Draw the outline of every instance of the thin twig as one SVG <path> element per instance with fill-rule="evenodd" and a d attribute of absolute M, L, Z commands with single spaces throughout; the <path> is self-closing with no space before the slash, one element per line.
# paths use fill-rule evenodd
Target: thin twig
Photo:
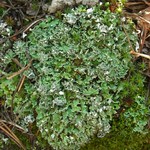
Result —
<path fill-rule="evenodd" d="M 10 131 L 10 129 L 5 123 L 0 121 L 0 129 L 8 136 L 20 147 L 24 150 L 26 150 L 24 146 L 18 138 L 12 131 L 11 129 Z"/>
<path fill-rule="evenodd" d="M 23 84 L 26 77 L 24 74 L 21 78 L 17 87 L 17 91 L 18 93 L 21 89 Z M 19 67 L 23 68 L 22 64 L 19 64 L 21 63 L 17 60 L 19 59 L 14 58 L 12 59 Z"/>
<path fill-rule="evenodd" d="M 11 79 L 16 76 L 20 74 L 26 70 L 31 66 L 32 60 L 31 60 L 29 64 L 25 67 L 16 72 L 11 75 L 12 76 L 7 77 L 7 79 Z"/>
<path fill-rule="evenodd" d="M 5 8 L 6 7 L 10 8 L 11 6 L 2 2 L 0 2 L 0 7 Z"/>
<path fill-rule="evenodd" d="M 19 130 L 24 132 L 26 130 L 24 129 L 20 126 L 10 121 L 8 121 L 0 119 L 0 122 L 2 122 L 6 124 L 12 125 L 13 126 Z"/>
<path fill-rule="evenodd" d="M 13 113 L 14 103 L 14 99 L 17 92 L 20 91 L 21 88 L 24 82 L 25 78 L 25 76 L 23 76 L 23 79 L 22 77 L 18 85 L 17 86 L 16 90 L 13 92 L 13 94 L 11 102 L 11 114 L 13 118 Z M 28 65 L 17 72 L 13 73 L 11 76 L 7 77 L 7 79 L 11 79 L 16 76 L 20 74 L 26 70 L 31 66 L 32 62 L 32 60 L 31 60 Z M 15 63 L 19 63 L 19 61 L 15 60 L 13 60 L 17 62 Z M 18 65 L 23 66 L 21 64 Z"/>
<path fill-rule="evenodd" d="M 3 14 L 1 17 L 2 20 L 3 18 L 6 14 L 9 14 L 7 13 L 11 10 L 10 6 Z"/>
<path fill-rule="evenodd" d="M 125 5 L 126 6 L 136 5 L 143 4 L 143 2 L 126 2 Z"/>
<path fill-rule="evenodd" d="M 147 58 L 145 59 L 150 59 L 150 56 L 148 55 L 136 52 L 133 50 L 129 52 L 131 53 L 129 54 L 132 54 L 136 56 L 137 57 L 141 56 L 142 57 Z"/>
<path fill-rule="evenodd" d="M 22 64 L 19 64 L 21 63 L 17 60 L 19 59 L 13 58 L 12 60 L 21 68 L 23 68 Z"/>
<path fill-rule="evenodd" d="M 145 0 L 142 1 L 149 6 L 150 6 L 150 2 L 148 2 Z"/>
<path fill-rule="evenodd" d="M 27 76 L 23 75 L 19 83 L 17 89 L 17 91 L 18 93 L 21 89 L 23 85 L 26 78 L 26 77 Z"/>
<path fill-rule="evenodd" d="M 26 77 L 27 76 L 23 75 L 20 80 L 17 86 L 17 90 L 15 91 L 19 92 L 20 91 Z M 19 59 L 14 58 L 12 59 L 19 67 L 23 68 L 22 64 L 19 64 L 21 63 L 17 60 Z"/>
<path fill-rule="evenodd" d="M 15 34 L 10 36 L 9 39 L 14 37 L 15 36 L 19 35 L 19 34 L 27 32 L 32 26 L 39 22 L 45 20 L 43 19 L 39 19 L 34 21 L 26 27 L 24 27 L 24 28 L 20 30 L 16 33 Z"/>
<path fill-rule="evenodd" d="M 128 41 L 129 45 L 132 50 L 134 50 L 129 37 L 128 32 L 127 34 L 126 30 L 124 26 L 124 23 L 122 22 L 121 21 L 123 29 Z"/>

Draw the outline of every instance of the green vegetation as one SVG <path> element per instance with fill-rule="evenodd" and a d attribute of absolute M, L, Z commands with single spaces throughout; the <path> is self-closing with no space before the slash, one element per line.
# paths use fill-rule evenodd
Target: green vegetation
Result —
<path fill-rule="evenodd" d="M 11 59 L 18 59 L 22 66 L 26 66 L 32 63 L 32 66 L 17 76 L 9 80 L 3 76 L 0 81 L 0 97 L 5 100 L 5 107 L 11 107 L 13 98 L 14 113 L 17 119 L 17 123 L 21 126 L 28 132 L 29 130 L 29 125 L 37 127 L 40 133 L 35 137 L 39 140 L 35 143 L 43 148 L 46 140 L 54 149 L 69 150 L 78 149 L 89 141 L 95 134 L 100 138 L 104 139 L 118 132 L 122 134 L 118 138 L 118 139 L 134 132 L 146 134 L 147 132 L 146 128 L 147 122 L 148 109 L 145 102 L 144 77 L 139 73 L 135 71 L 135 67 L 132 63 L 130 54 L 129 53 L 130 49 L 128 39 L 133 43 L 137 42 L 137 37 L 133 30 L 133 24 L 126 24 L 119 14 L 112 13 L 108 10 L 103 11 L 98 7 L 88 8 L 81 6 L 66 13 L 62 14 L 62 19 L 57 19 L 50 17 L 38 25 L 33 29 L 26 42 L 22 41 L 18 41 L 13 45 L 13 49 L 9 49 L 2 57 L 2 68 L 12 68 L 10 72 L 6 69 L 0 70 L 7 77 L 13 76 L 11 74 L 21 69 Z M 15 93 L 15 98 L 14 94 L 21 75 L 23 75 L 27 76 L 23 87 L 20 92 Z M 112 123 L 116 114 L 122 119 L 117 123 Z M 117 111 L 122 107 L 124 107 L 125 113 Z M 129 37 L 124 33 L 124 29 L 129 33 Z M 111 141 L 107 140 L 111 149 L 112 148 Z M 107 135 L 111 129 L 112 125 L 112 132 Z M 133 133 L 133 138 L 136 133 Z"/>
<path fill-rule="evenodd" d="M 108 134 L 103 138 L 98 138 L 96 137 L 94 138 L 87 144 L 82 148 L 80 149 L 83 150 L 119 150 L 135 150 L 133 149 L 140 150 L 148 150 L 150 147 L 149 143 L 150 135 L 150 134 L 143 134 L 135 132 L 133 132 L 132 128 L 128 127 L 124 124 L 125 118 L 124 120 L 122 116 L 120 119 L 115 119 L 112 124 L 112 128 L 110 133 Z"/>

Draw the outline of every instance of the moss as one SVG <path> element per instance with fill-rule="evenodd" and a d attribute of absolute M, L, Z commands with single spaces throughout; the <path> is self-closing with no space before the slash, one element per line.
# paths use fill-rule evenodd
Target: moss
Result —
<path fill-rule="evenodd" d="M 23 94 L 17 93 L 14 99 L 14 113 L 20 117 L 17 123 L 24 128 L 30 133 L 29 124 L 36 123 L 33 127 L 37 126 L 40 133 L 32 132 L 37 138 L 35 147 L 45 148 L 49 144 L 55 149 L 76 150 L 80 148 L 83 144 L 87 143 L 91 137 L 96 134 L 101 137 L 105 137 L 98 140 L 96 139 L 92 141 L 87 149 L 118 149 L 124 147 L 137 149 L 136 138 L 146 137 L 137 133 L 133 133 L 133 131 L 146 133 L 145 127 L 147 123 L 147 116 L 148 110 L 144 101 L 145 92 L 144 87 L 144 78 L 141 74 L 136 72 L 135 68 L 132 63 L 132 59 L 129 53 L 129 45 L 124 31 L 124 27 L 130 34 L 131 42 L 134 44 L 138 37 L 133 33 L 133 27 L 129 24 L 122 26 L 122 21 L 119 14 L 112 14 L 109 10 L 103 11 L 99 7 L 89 8 L 81 6 L 63 15 L 59 20 L 53 17 L 48 18 L 33 29 L 26 42 L 20 41 L 15 42 L 12 49 L 7 52 L 4 58 L 6 66 L 10 64 L 11 60 L 16 57 L 23 66 L 27 66 L 32 58 L 32 67 L 22 73 L 27 77 L 23 90 Z M 10 82 L 8 80 L 0 81 L 1 93 L 0 97 L 9 92 L 10 94 L 14 92 L 17 78 L 13 78 Z M 11 98 L 6 99 L 6 106 L 10 106 Z M 28 140 L 21 138 L 28 147 Z M 112 130 L 110 134 L 104 135 L 110 131 L 112 125 Z M 19 71 L 15 67 L 12 72 Z M 113 120 L 113 116 L 117 116 L 117 120 Z M 95 141 L 99 141 L 100 145 Z"/>
<path fill-rule="evenodd" d="M 120 120 L 116 119 L 112 124 L 112 131 L 109 133 L 103 138 L 97 138 L 96 136 L 85 146 L 80 149 L 81 150 L 146 150 L 150 149 L 150 133 L 144 134 L 137 133 L 133 132 L 133 129 L 126 126 L 125 127 L 124 121 L 126 121 L 122 118 L 118 119 Z"/>

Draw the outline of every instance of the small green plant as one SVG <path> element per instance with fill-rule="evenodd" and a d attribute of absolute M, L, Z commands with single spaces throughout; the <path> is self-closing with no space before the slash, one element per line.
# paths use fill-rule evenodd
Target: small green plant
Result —
<path fill-rule="evenodd" d="M 111 127 L 110 122 L 117 109 L 119 109 L 121 103 L 119 99 L 122 99 L 121 93 L 125 87 L 121 87 L 121 81 L 126 75 L 131 65 L 131 57 L 129 53 L 130 49 L 126 35 L 122 26 L 122 21 L 119 15 L 110 12 L 109 10 L 103 11 L 98 7 L 88 8 L 81 6 L 63 14 L 62 20 L 57 19 L 50 17 L 35 27 L 32 32 L 28 37 L 27 42 L 19 41 L 13 45 L 13 50 L 8 50 L 6 55 L 2 57 L 7 67 L 13 65 L 12 58 L 17 58 L 22 66 L 27 66 L 32 59 L 32 67 L 26 70 L 22 73 L 27 79 L 21 92 L 16 94 L 14 101 L 14 113 L 19 115 L 18 123 L 28 130 L 28 124 L 33 123 L 36 119 L 36 124 L 43 138 L 55 149 L 64 149 L 65 150 L 78 149 L 90 140 L 95 134 L 99 137 L 104 137 L 109 132 Z M 8 95 L 12 95 L 17 84 L 18 76 L 8 81 L 9 80 L 3 79 L 0 83 L 1 88 L 0 95 L 1 97 L 6 96 L 6 105 L 10 107 L 11 99 Z M 124 27 L 129 33 L 132 42 L 137 40 L 137 36 L 133 33 L 133 29 L 131 25 L 124 25 Z M 16 66 L 14 66 L 12 72 L 18 71 Z"/>

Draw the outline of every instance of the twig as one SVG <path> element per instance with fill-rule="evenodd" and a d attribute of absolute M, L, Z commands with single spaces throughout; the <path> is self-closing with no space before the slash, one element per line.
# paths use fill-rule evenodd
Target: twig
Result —
<path fill-rule="evenodd" d="M 125 5 L 126 6 L 136 5 L 143 4 L 143 2 L 126 2 Z"/>
<path fill-rule="evenodd" d="M 16 36 L 24 32 L 24 33 L 29 30 L 32 26 L 39 22 L 45 20 L 43 19 L 39 19 L 34 21 L 26 27 L 24 27 L 24 28 L 20 30 L 16 33 L 15 34 L 10 36 L 9 39 L 14 37 L 15 36 Z"/>
<path fill-rule="evenodd" d="M 3 123 L 11 125 L 15 127 L 21 131 L 25 131 L 25 129 L 24 129 L 20 126 L 10 121 L 8 121 L 0 119 L 0 122 L 4 122 Z"/>
<path fill-rule="evenodd" d="M 12 59 L 19 67 L 23 68 L 23 67 L 18 60 L 19 59 L 14 58 Z"/>
<path fill-rule="evenodd" d="M 11 8 L 11 6 L 6 4 L 2 2 L 0 2 L 0 7 L 5 8 L 6 7 Z"/>
<path fill-rule="evenodd" d="M 150 6 L 150 3 L 145 0 L 142 1 L 149 6 Z"/>
<path fill-rule="evenodd" d="M 150 56 L 148 55 L 139 53 L 132 50 L 131 52 L 130 50 L 130 54 L 132 54 L 136 56 L 137 57 L 141 56 L 142 57 L 149 59 L 150 59 Z"/>
<path fill-rule="evenodd" d="M 20 80 L 18 85 L 17 86 L 17 91 L 18 93 L 21 89 L 26 77 L 27 76 L 23 75 Z M 13 60 L 19 67 L 23 68 L 23 67 L 20 63 L 16 58 L 13 58 Z"/>
<path fill-rule="evenodd" d="M 17 92 L 19 92 L 21 89 L 23 85 L 26 78 L 25 74 L 24 76 L 23 74 L 22 78 L 21 78 L 17 88 Z"/>
<path fill-rule="evenodd" d="M 9 14 L 7 13 L 11 10 L 10 6 L 3 14 L 1 17 L 2 20 L 3 18 L 6 14 Z"/>
<path fill-rule="evenodd" d="M 23 75 L 23 76 L 18 84 L 16 89 L 13 93 L 12 99 L 11 102 L 11 112 L 13 118 L 13 114 L 14 102 L 15 94 L 19 91 L 20 91 L 21 88 L 24 82 L 26 76 Z M 7 77 L 7 79 L 11 79 L 16 76 L 20 74 L 26 70 L 31 66 L 32 62 L 32 60 L 31 60 L 28 65 L 17 72 L 13 73 L 11 76 Z M 22 66 L 17 59 L 12 60 L 14 61 L 20 66 Z"/>
<path fill-rule="evenodd" d="M 148 20 L 143 18 L 144 17 L 138 16 L 139 18 L 149 24 L 150 24 L 150 20 L 149 22 Z"/>
<path fill-rule="evenodd" d="M 0 121 L 0 129 L 9 137 L 20 147 L 24 150 L 26 150 L 24 146 L 18 138 L 10 129 L 4 122 Z"/>
<path fill-rule="evenodd" d="M 7 79 L 11 79 L 16 76 L 20 74 L 26 70 L 31 66 L 32 60 L 31 60 L 27 66 L 16 72 L 11 75 L 12 76 L 7 77 Z"/>
<path fill-rule="evenodd" d="M 13 9 L 14 7 L 14 6 L 11 1 L 12 0 L 8 0 L 8 1 L 12 7 Z"/>
<path fill-rule="evenodd" d="M 122 22 L 121 21 L 123 29 L 128 41 L 130 47 L 133 51 L 133 47 L 130 40 L 128 33 L 127 34 L 126 30 L 124 26 L 124 23 Z"/>

